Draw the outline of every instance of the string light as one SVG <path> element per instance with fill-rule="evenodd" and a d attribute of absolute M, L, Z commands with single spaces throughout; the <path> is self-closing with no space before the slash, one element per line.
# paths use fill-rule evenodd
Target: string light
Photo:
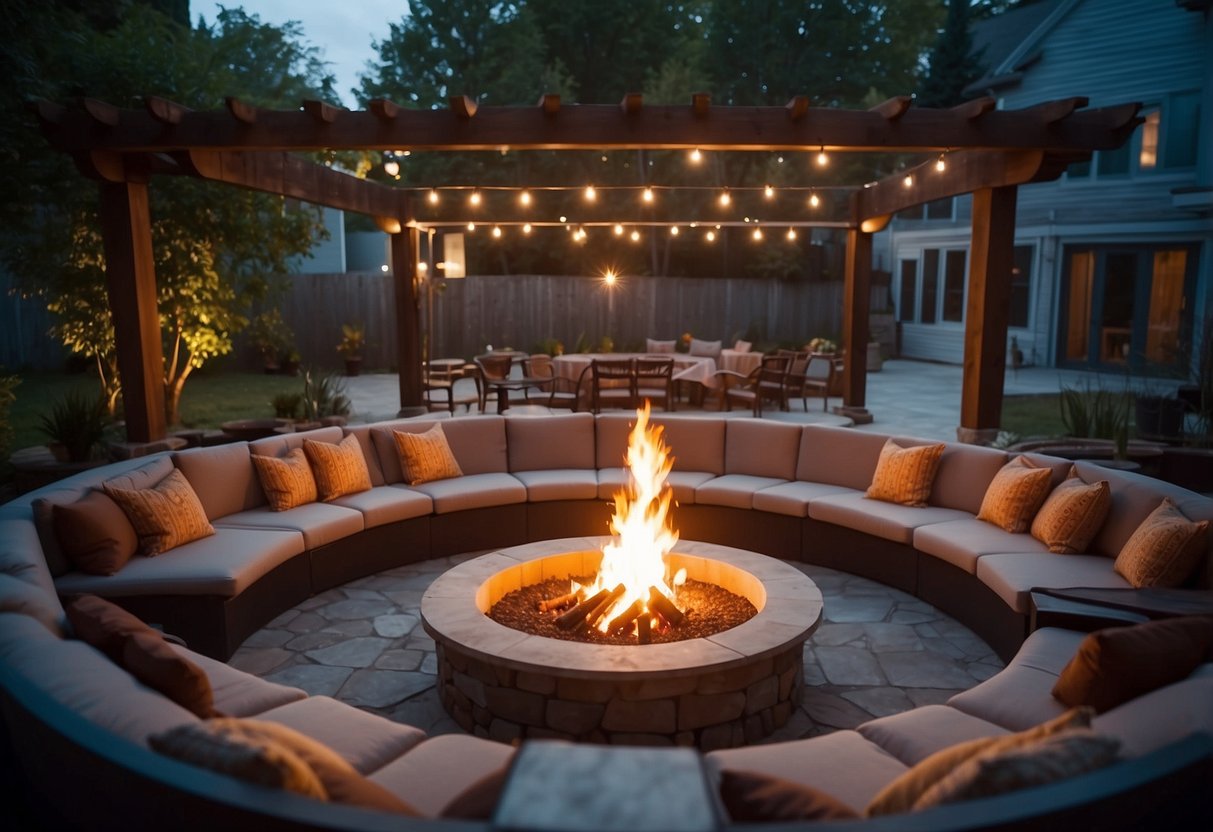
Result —
<path fill-rule="evenodd" d="M 702 155 L 698 147 L 697 147 L 691 151 L 689 155 L 689 158 L 692 163 L 696 164 L 700 163 L 702 159 Z"/>
<path fill-rule="evenodd" d="M 437 204 L 440 198 L 437 189 L 431 188 L 428 195 L 428 201 L 432 204 Z"/>
<path fill-rule="evenodd" d="M 945 153 L 941 153 L 938 158 L 935 164 L 935 170 L 938 172 L 944 172 L 946 169 Z"/>
<path fill-rule="evenodd" d="M 597 194 L 595 188 L 591 185 L 587 185 L 584 191 L 584 196 L 587 201 L 595 201 Z"/>
<path fill-rule="evenodd" d="M 630 239 L 634 242 L 639 242 L 641 238 L 640 232 L 638 230 L 634 230 L 631 232 Z"/>
<path fill-rule="evenodd" d="M 613 270 L 607 269 L 603 275 L 603 283 L 609 287 L 615 285 L 617 278 L 617 276 Z"/>
<path fill-rule="evenodd" d="M 482 197 L 479 190 L 473 190 L 469 197 L 469 201 L 470 205 L 475 206 L 481 205 Z"/>
<path fill-rule="evenodd" d="M 529 235 L 532 230 L 532 225 L 528 222 L 523 225 L 522 228 L 524 235 Z"/>
<path fill-rule="evenodd" d="M 760 241 L 764 238 L 761 229 L 756 227 L 753 231 L 751 236 L 754 241 Z"/>
<path fill-rule="evenodd" d="M 384 172 L 389 176 L 395 177 L 400 173 L 400 164 L 393 158 L 388 158 L 383 165 Z"/>
<path fill-rule="evenodd" d="M 775 194 L 775 189 L 768 183 L 764 188 L 764 195 L 768 200 L 774 198 Z"/>
<path fill-rule="evenodd" d="M 903 180 L 903 187 L 909 188 L 913 186 L 914 182 L 912 174 L 907 174 Z"/>
<path fill-rule="evenodd" d="M 714 230 L 708 230 L 705 235 L 705 240 L 710 243 L 714 242 L 716 239 L 716 234 Z"/>
<path fill-rule="evenodd" d="M 528 206 L 532 203 L 532 198 L 529 190 L 523 190 L 519 196 L 519 201 L 522 206 Z"/>
<path fill-rule="evenodd" d="M 502 234 L 502 229 L 498 226 L 494 226 L 491 233 L 494 238 L 501 238 Z"/>
<path fill-rule="evenodd" d="M 815 208 L 819 207 L 820 203 L 820 198 L 814 191 L 810 196 L 808 201 L 811 208 Z"/>
<path fill-rule="evenodd" d="M 786 236 L 788 241 L 795 241 L 797 238 L 797 234 L 794 228 L 789 227 Z"/>
<path fill-rule="evenodd" d="M 466 227 L 466 229 L 469 233 L 474 232 L 476 227 L 473 222 L 469 222 Z"/>
<path fill-rule="evenodd" d="M 670 236 L 678 236 L 680 232 L 679 227 L 675 225 L 670 227 Z"/>
<path fill-rule="evenodd" d="M 616 223 L 614 227 L 614 232 L 616 236 L 622 236 L 624 233 L 624 227 L 620 224 Z"/>
<path fill-rule="evenodd" d="M 828 156 L 824 150 L 824 144 L 819 148 L 819 152 L 816 156 L 816 164 L 820 167 L 824 167 L 828 165 Z"/>
<path fill-rule="evenodd" d="M 729 206 L 731 203 L 731 196 L 727 188 L 720 193 L 718 200 L 720 206 L 725 207 Z"/>
<path fill-rule="evenodd" d="M 642 193 L 642 200 L 646 203 L 652 203 L 654 200 L 654 193 L 651 187 L 646 187 Z"/>

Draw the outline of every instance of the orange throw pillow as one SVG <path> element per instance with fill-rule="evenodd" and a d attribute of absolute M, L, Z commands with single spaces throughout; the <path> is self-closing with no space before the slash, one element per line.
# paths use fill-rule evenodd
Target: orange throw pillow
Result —
<path fill-rule="evenodd" d="M 345 495 L 369 490 L 372 486 L 366 461 L 356 436 L 351 434 L 335 444 L 304 439 L 303 449 L 311 466 L 321 500 L 328 502 Z"/>
<path fill-rule="evenodd" d="M 945 448 L 943 443 L 902 448 L 889 438 L 882 448 L 871 484 L 866 493 L 868 498 L 918 507 L 926 506 L 934 479 Z"/>
<path fill-rule="evenodd" d="M 411 485 L 462 476 L 462 471 L 450 448 L 440 424 L 436 424 L 424 433 L 413 433 L 398 431 L 393 432 L 406 482 Z"/>
<path fill-rule="evenodd" d="M 1172 588 L 1182 586 L 1205 560 L 1209 548 L 1208 521 L 1191 522 L 1169 498 L 1164 498 L 1160 505 L 1144 520 L 1126 542 L 1115 560 L 1114 569 L 1135 587 L 1157 587 Z"/>
<path fill-rule="evenodd" d="M 1051 552 L 1063 554 L 1083 553 L 1099 532 L 1111 507 L 1110 483 L 1103 481 L 1087 485 L 1071 468 L 1071 475 L 1053 490 L 1037 513 L 1031 525 L 1031 535 L 1046 545 Z"/>
<path fill-rule="evenodd" d="M 124 511 L 138 535 L 142 554 L 154 556 L 197 539 L 213 535 L 214 531 L 196 494 L 183 474 L 176 468 L 151 489 L 124 489 L 103 482 L 103 489 Z"/>
<path fill-rule="evenodd" d="M 253 454 L 251 456 L 263 490 L 273 511 L 285 511 L 295 507 L 316 501 L 318 495 L 316 482 L 304 451 L 300 448 L 295 448 L 282 458 Z"/>
<path fill-rule="evenodd" d="M 113 575 L 136 553 L 139 543 L 135 530 L 120 506 L 103 492 L 91 491 L 76 502 L 67 504 L 52 504 L 53 525 L 56 538 L 62 550 L 75 569 L 89 574 L 102 575 Z"/>
<path fill-rule="evenodd" d="M 1049 492 L 1051 475 L 1050 469 L 1037 466 L 1023 456 L 1019 456 L 1007 463 L 995 476 L 988 487 L 976 519 L 989 522 L 1009 532 L 1016 533 L 1026 532 Z"/>

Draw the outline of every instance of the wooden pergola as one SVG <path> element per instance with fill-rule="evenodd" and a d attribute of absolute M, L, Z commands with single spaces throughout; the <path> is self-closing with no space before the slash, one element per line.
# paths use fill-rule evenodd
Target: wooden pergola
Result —
<path fill-rule="evenodd" d="M 706 94 L 696 94 L 686 106 L 647 106 L 639 94 L 628 94 L 619 105 L 563 105 L 557 95 L 544 95 L 535 107 L 478 107 L 469 97 L 453 97 L 447 109 L 413 110 L 379 98 L 358 112 L 306 100 L 298 110 L 264 110 L 230 97 L 224 110 L 194 111 L 159 97 L 146 97 L 143 109 L 124 109 L 89 98 L 67 107 L 44 100 L 35 106 L 44 134 L 54 148 L 71 155 L 80 171 L 99 182 L 109 301 L 113 317 L 129 441 L 149 442 L 167 435 L 162 358 L 147 185 L 154 174 L 185 175 L 254 189 L 370 216 L 390 235 L 395 290 L 401 408 L 419 406 L 422 392 L 418 293 L 419 225 L 408 192 L 353 176 L 293 155 L 290 151 L 408 149 L 415 151 L 583 150 L 850 151 L 948 154 L 947 170 L 923 175 L 935 161 L 854 190 L 849 203 L 842 343 L 846 351 L 843 411 L 864 420 L 872 239 L 896 212 L 930 201 L 972 193 L 973 203 L 960 428 L 967 437 L 983 437 L 998 429 L 1001 411 L 1018 185 L 1057 179 L 1070 162 L 1089 160 L 1092 151 L 1119 148 L 1140 122 L 1137 103 L 1087 110 L 1087 98 L 1068 98 L 1014 111 L 998 111 L 991 97 L 947 109 L 915 108 L 908 96 L 897 97 L 865 111 L 812 107 L 807 96 L 796 96 L 783 107 L 714 106 Z"/>

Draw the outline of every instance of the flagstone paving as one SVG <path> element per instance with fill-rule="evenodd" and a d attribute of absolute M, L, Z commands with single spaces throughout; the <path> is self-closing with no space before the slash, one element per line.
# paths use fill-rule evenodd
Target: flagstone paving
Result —
<path fill-rule="evenodd" d="M 232 658 L 231 665 L 273 681 L 299 687 L 314 695 L 325 695 L 420 728 L 432 735 L 463 732 L 440 705 L 435 685 L 437 669 L 435 646 L 420 624 L 419 605 L 424 589 L 445 570 L 480 553 L 470 553 L 392 569 L 319 594 L 282 614 L 248 639 Z M 863 578 L 815 566 L 792 563 L 816 582 L 825 598 L 823 622 L 804 648 L 805 688 L 803 702 L 786 725 L 765 741 L 787 740 L 851 728 L 867 720 L 941 701 L 990 677 L 1004 666 L 991 649 L 967 628 L 910 595 Z"/>

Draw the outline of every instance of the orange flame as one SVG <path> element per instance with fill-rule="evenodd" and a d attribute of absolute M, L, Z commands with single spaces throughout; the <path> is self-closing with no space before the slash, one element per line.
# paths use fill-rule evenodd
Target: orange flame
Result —
<path fill-rule="evenodd" d="M 602 563 L 594 582 L 587 590 L 587 595 L 623 584 L 626 591 L 599 621 L 598 630 L 607 633 L 610 620 L 639 600 L 647 606 L 649 587 L 656 587 L 673 601 L 674 591 L 671 585 L 682 581 L 668 579 L 665 556 L 678 541 L 678 534 L 669 525 L 668 512 L 673 492 L 665 482 L 674 462 L 662 438 L 662 427 L 649 425 L 650 407 L 647 399 L 644 408 L 637 411 L 637 422 L 630 434 L 626 458 L 629 473 L 628 486 L 614 495 L 615 511 L 610 524 L 613 540 L 604 546 Z"/>

